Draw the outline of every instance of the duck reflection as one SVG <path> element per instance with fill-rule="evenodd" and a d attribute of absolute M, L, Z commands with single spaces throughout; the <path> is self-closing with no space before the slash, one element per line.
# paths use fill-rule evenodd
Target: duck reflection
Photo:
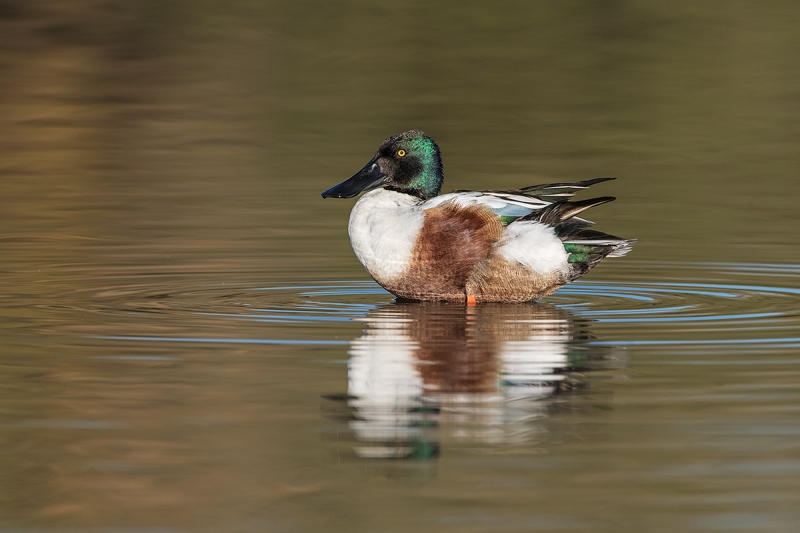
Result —
<path fill-rule="evenodd" d="M 511 305 L 495 304 L 467 307 L 460 304 L 398 301 L 372 311 L 363 320 L 366 326 L 363 334 L 352 341 L 349 350 L 347 395 L 327 397 L 325 408 L 327 416 L 346 424 L 356 443 L 352 450 L 360 458 L 432 458 L 438 455 L 442 441 L 457 441 L 478 444 L 509 444 L 535 442 L 543 430 L 539 422 L 553 411 L 553 403 L 541 400 L 582 390 L 586 386 L 585 372 L 620 366 L 619 355 L 608 347 L 592 345 L 587 321 L 578 319 L 566 311 L 546 304 Z"/>

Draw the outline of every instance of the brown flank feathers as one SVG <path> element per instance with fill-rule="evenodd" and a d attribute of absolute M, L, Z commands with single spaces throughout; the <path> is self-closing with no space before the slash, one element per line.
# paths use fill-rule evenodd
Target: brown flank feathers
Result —
<path fill-rule="evenodd" d="M 488 206 L 478 205 L 464 207 L 452 202 L 446 202 L 439 206 L 426 210 L 423 225 L 417 240 L 409 269 L 397 281 L 386 285 L 387 290 L 403 298 L 416 299 L 442 299 L 465 300 L 467 281 L 476 264 L 488 257 L 493 246 L 503 235 L 503 227 L 498 217 Z"/>

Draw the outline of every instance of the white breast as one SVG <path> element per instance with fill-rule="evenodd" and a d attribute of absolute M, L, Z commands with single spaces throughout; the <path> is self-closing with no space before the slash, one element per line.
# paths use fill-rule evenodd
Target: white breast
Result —
<path fill-rule="evenodd" d="M 397 278 L 405 271 L 410 262 L 417 237 L 423 225 L 424 217 L 419 200 L 409 195 L 383 189 L 377 189 L 366 194 L 356 203 L 351 213 L 348 230 L 352 246 L 358 259 L 375 279 L 381 283 L 385 283 Z"/>

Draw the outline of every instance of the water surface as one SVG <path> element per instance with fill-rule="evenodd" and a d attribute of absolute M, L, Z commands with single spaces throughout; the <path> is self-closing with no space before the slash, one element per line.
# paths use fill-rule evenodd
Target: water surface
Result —
<path fill-rule="evenodd" d="M 797 62 L 799 9 L 790 4 L 655 4 L 640 2 L 474 5 L 248 2 L 0 2 L 0 406 L 0 532 L 149 531 L 794 531 L 800 516 L 800 258 L 797 254 L 800 74 Z M 596 193 L 620 198 L 592 212 L 599 229 L 639 240 L 630 256 L 606 261 L 584 278 L 536 304 L 471 306 L 397 301 L 368 278 L 350 250 L 345 227 L 352 201 L 321 200 L 318 193 L 359 170 L 386 136 L 414 127 L 428 131 L 443 149 L 447 189 L 500 188 L 613 175 L 619 180 L 596 186 Z"/>

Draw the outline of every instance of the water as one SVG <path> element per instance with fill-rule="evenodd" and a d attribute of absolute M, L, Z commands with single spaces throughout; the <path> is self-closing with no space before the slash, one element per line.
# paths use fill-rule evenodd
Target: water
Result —
<path fill-rule="evenodd" d="M 800 257 L 797 252 L 800 74 L 796 60 L 800 9 L 792 5 L 604 3 L 445 5 L 344 2 L 340 4 L 140 2 L 11 2 L 0 2 L 0 516 L 0 532 L 161 531 L 795 531 L 800 509 Z M 361 168 L 384 137 L 416 126 L 429 132 L 443 149 L 447 189 L 497 188 L 616 175 L 595 192 L 620 198 L 591 213 L 600 230 L 639 240 L 630 256 L 606 261 L 586 277 L 536 304 L 465 306 L 398 302 L 370 280 L 350 251 L 345 225 L 352 201 L 321 200 L 318 193 Z"/>

